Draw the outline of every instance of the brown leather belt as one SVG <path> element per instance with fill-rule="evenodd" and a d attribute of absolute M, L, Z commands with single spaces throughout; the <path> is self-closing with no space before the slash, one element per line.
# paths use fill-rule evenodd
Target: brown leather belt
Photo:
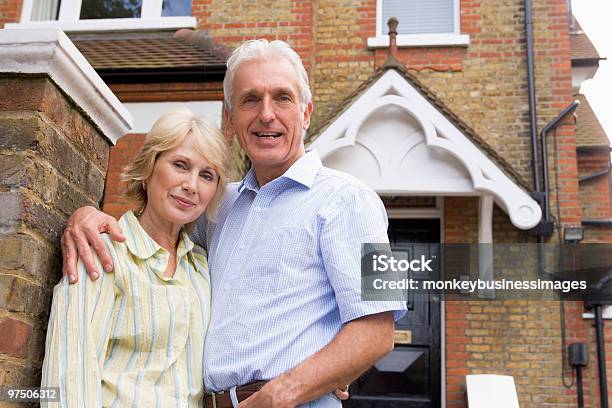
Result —
<path fill-rule="evenodd" d="M 210 393 L 205 395 L 204 400 L 204 408 L 233 408 L 229 389 L 220 393 Z M 236 395 L 239 402 L 243 401 L 261 389 L 268 381 L 256 381 L 236 388 Z"/>

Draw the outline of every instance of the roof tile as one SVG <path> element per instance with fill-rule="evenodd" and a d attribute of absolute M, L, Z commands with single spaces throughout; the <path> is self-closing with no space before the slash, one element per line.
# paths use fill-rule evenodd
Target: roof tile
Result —
<path fill-rule="evenodd" d="M 576 142 L 577 146 L 610 146 L 610 141 L 605 131 L 597 118 L 584 94 L 579 94 L 575 96 L 581 103 L 576 112 L 577 119 L 576 122 Z"/>
<path fill-rule="evenodd" d="M 570 33 L 570 45 L 572 56 L 572 60 L 597 59 L 602 59 L 595 47 L 574 16 L 573 19 L 573 29 Z"/>
<path fill-rule="evenodd" d="M 180 30 L 175 33 L 171 32 L 137 33 L 112 33 L 80 34 L 72 35 L 71 38 L 77 47 L 96 70 L 113 69 L 125 69 L 199 67 L 225 64 L 227 51 L 224 47 L 217 46 L 204 32 L 196 32 L 192 30 Z"/>

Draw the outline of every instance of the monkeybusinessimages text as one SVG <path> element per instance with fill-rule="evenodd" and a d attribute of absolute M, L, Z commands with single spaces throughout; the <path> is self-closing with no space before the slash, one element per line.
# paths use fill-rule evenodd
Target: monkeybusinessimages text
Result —
<path fill-rule="evenodd" d="M 565 293 L 576 290 L 585 290 L 588 282 L 575 280 L 556 281 L 544 279 L 524 280 L 500 279 L 468 279 L 430 280 L 418 278 L 412 278 L 406 277 L 406 273 L 413 272 L 433 272 L 433 258 L 428 258 L 422 255 L 418 259 L 406 260 L 387 255 L 372 255 L 372 272 L 385 274 L 371 280 L 373 290 L 386 290 L 459 291 L 463 293 L 472 293 L 478 290 L 555 290 Z M 388 274 L 397 272 L 404 276 Z"/>

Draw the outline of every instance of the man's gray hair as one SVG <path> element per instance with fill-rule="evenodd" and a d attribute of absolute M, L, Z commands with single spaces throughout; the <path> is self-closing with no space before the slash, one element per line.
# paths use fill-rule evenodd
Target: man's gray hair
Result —
<path fill-rule="evenodd" d="M 227 68 L 223 84 L 225 103 L 228 110 L 232 112 L 232 101 L 233 83 L 236 72 L 242 63 L 254 60 L 268 60 L 275 57 L 280 57 L 284 58 L 291 63 L 295 70 L 299 80 L 298 84 L 301 95 L 302 109 L 305 109 L 307 104 L 311 102 L 312 96 L 309 86 L 309 82 L 308 77 L 300 56 L 286 43 L 280 40 L 274 40 L 270 42 L 264 39 L 246 41 L 236 49 L 232 53 L 227 62 Z"/>

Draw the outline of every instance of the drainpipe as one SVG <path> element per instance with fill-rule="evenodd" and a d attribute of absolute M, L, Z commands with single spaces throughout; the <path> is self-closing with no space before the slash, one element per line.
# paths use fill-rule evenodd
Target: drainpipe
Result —
<path fill-rule="evenodd" d="M 597 351 L 599 375 L 600 403 L 601 408 L 608 408 L 607 376 L 605 354 L 604 331 L 604 325 L 602 317 L 602 304 L 597 304 L 594 308 L 597 345 Z"/>
<path fill-rule="evenodd" d="M 561 121 L 568 115 L 574 112 L 580 104 L 580 102 L 576 100 L 568 106 L 555 118 L 551 121 L 541 130 L 540 135 L 541 148 L 542 172 L 544 184 L 544 195 L 543 199 L 544 221 L 550 221 L 549 196 L 548 164 L 546 136 L 548 132 L 558 126 Z"/>
<path fill-rule="evenodd" d="M 574 18 L 573 17 L 572 4 L 571 0 L 569 0 L 567 1 L 568 11 L 568 24 L 570 33 L 573 33 L 575 30 Z"/>
<path fill-rule="evenodd" d="M 527 56 L 529 108 L 532 160 L 532 164 L 534 180 L 534 191 L 537 193 L 541 191 L 540 185 L 539 166 L 537 142 L 537 120 L 536 107 L 535 84 L 534 72 L 533 51 L 532 6 L 531 0 L 525 0 L 525 28 L 526 34 Z"/>

